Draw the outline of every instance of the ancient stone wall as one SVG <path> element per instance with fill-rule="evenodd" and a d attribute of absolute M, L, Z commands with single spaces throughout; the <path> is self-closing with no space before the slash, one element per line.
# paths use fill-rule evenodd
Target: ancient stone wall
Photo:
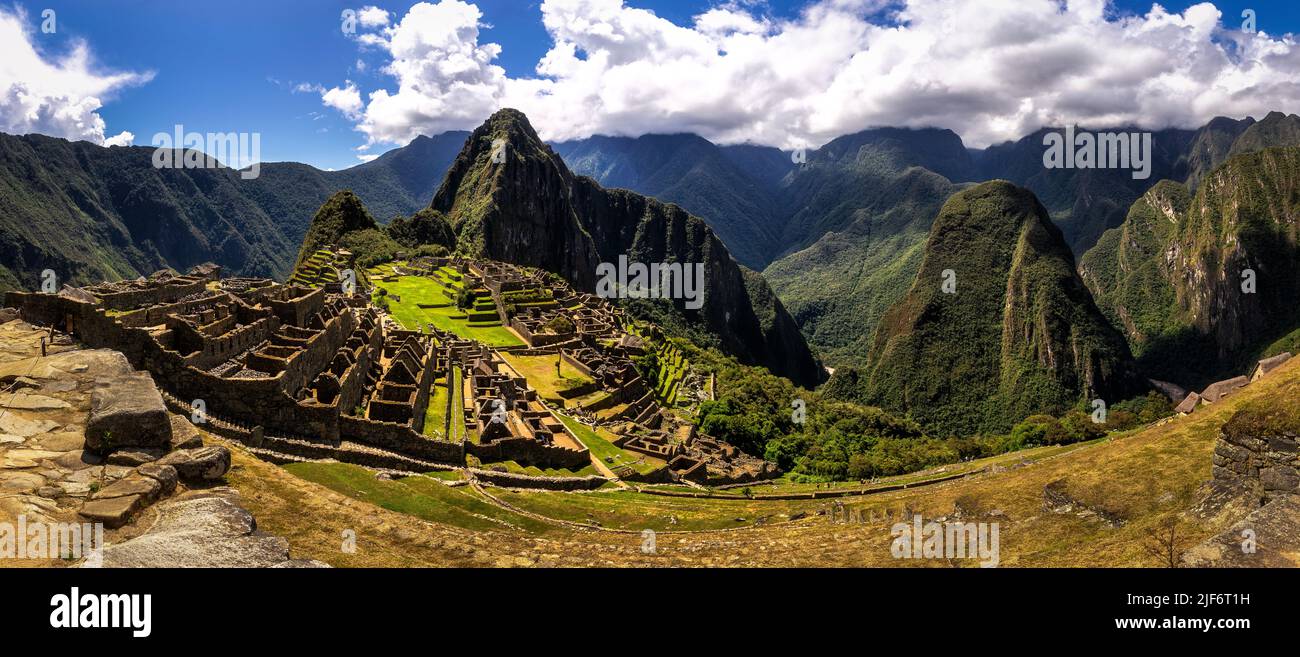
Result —
<path fill-rule="evenodd" d="M 1268 411 L 1243 410 L 1234 415 L 1224 426 L 1216 443 L 1213 459 L 1212 474 L 1216 485 L 1240 487 L 1254 490 L 1266 501 L 1281 495 L 1300 492 L 1300 449 L 1297 442 L 1300 437 L 1300 426 L 1282 411 L 1277 409 Z"/>
<path fill-rule="evenodd" d="M 342 438 L 356 442 L 382 448 L 423 459 L 448 463 L 463 463 L 465 451 L 462 444 L 436 440 L 418 434 L 406 425 L 402 424 L 378 422 L 357 417 L 344 415 L 339 417 L 340 434 Z"/>
<path fill-rule="evenodd" d="M 579 470 L 590 464 L 590 455 L 587 449 L 576 450 L 543 443 L 528 437 L 516 436 L 496 440 L 489 444 L 466 444 L 465 450 L 483 462 L 513 461 L 526 466 L 530 465 L 545 468 L 560 468 L 572 470 Z"/>
<path fill-rule="evenodd" d="M 527 475 L 471 468 L 470 472 L 478 479 L 495 486 L 510 488 L 525 488 L 558 491 L 593 490 L 605 484 L 608 480 L 602 477 L 592 475 L 581 477 L 539 477 Z"/>

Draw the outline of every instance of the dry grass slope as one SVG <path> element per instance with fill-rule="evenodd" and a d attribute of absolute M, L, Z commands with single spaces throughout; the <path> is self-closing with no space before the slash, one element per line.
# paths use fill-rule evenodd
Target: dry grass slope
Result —
<path fill-rule="evenodd" d="M 578 529 L 560 524 L 539 533 L 532 522 L 498 522 L 499 529 L 479 530 L 427 521 L 348 497 L 257 460 L 236 447 L 232 480 L 263 528 L 288 538 L 296 555 L 342 566 L 851 566 L 975 565 L 975 561 L 898 561 L 890 555 L 892 521 L 909 509 L 929 519 L 951 516 L 958 505 L 967 518 L 1000 522 L 1002 566 L 1158 566 L 1144 546 L 1152 529 L 1171 517 L 1183 517 L 1182 539 L 1190 547 L 1230 527 L 1238 518 L 1230 515 L 1197 521 L 1185 513 L 1199 502 L 1210 474 L 1211 453 L 1220 428 L 1241 405 L 1262 402 L 1300 406 L 1300 358 L 1233 396 L 1189 416 L 1073 449 L 1049 458 L 935 486 L 845 499 L 846 506 L 876 520 L 865 524 L 834 523 L 817 511 L 828 508 L 825 500 L 758 502 L 751 500 L 673 500 L 673 505 L 698 503 L 686 525 L 701 527 L 727 526 L 723 519 L 745 518 L 736 529 L 659 534 L 656 554 L 642 554 L 640 534 Z M 1111 524 L 1095 514 L 1056 513 L 1044 507 L 1044 487 L 1051 484 L 1082 506 L 1118 520 Z M 609 495 L 574 506 L 607 505 L 621 499 L 632 508 L 664 503 L 636 493 L 528 493 L 532 496 Z M 344 530 L 356 531 L 358 548 L 352 555 L 340 551 Z M 755 526 L 754 518 L 767 514 L 771 522 Z M 544 510 L 548 504 L 529 504 L 533 510 Z"/>

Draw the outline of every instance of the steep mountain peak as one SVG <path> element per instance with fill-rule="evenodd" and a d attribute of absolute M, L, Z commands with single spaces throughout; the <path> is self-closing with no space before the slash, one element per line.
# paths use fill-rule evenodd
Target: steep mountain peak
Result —
<path fill-rule="evenodd" d="M 590 179 L 574 176 L 553 149 L 541 141 L 523 113 L 509 109 L 497 112 L 471 134 L 432 201 L 431 208 L 445 215 L 456 234 L 456 251 L 462 254 L 531 266 L 557 273 L 581 290 L 595 291 L 599 265 L 613 262 L 702 264 L 703 268 L 703 308 L 688 309 L 684 299 L 670 300 L 674 313 L 716 335 L 724 349 L 746 362 L 760 364 L 803 385 L 814 385 L 820 379 L 820 369 L 794 323 L 761 276 L 747 276 L 705 222 L 677 207 L 622 190 L 605 190 Z"/>
<path fill-rule="evenodd" d="M 1258 151 L 1268 148 L 1300 145 L 1300 117 L 1294 114 L 1288 115 L 1278 111 L 1272 111 L 1263 119 L 1247 127 L 1233 143 L 1229 155 L 1236 155 Z"/>
<path fill-rule="evenodd" d="M 377 230 L 379 225 L 358 197 L 350 190 L 342 190 L 329 197 L 312 218 L 295 263 L 295 270 L 315 252 L 331 245 L 337 245 L 346 234 L 369 230 Z"/>
<path fill-rule="evenodd" d="M 1114 404 L 1139 391 L 1127 345 L 1098 309 L 1075 271 L 1072 253 L 1042 205 L 1030 191 L 999 179 L 956 193 L 944 205 L 932 226 L 921 268 L 909 292 L 884 315 L 869 357 L 869 369 L 863 391 L 864 399 L 890 409 L 910 412 L 917 420 L 943 434 L 1007 431 L 1013 422 L 1036 413 L 1060 414 L 1085 400 L 1100 398 Z"/>
<path fill-rule="evenodd" d="M 1195 387 L 1241 370 L 1263 352 L 1277 353 L 1268 344 L 1295 328 L 1300 317 L 1293 300 L 1300 291 L 1300 246 L 1300 187 L 1296 183 L 1300 165 L 1300 147 L 1266 149 L 1237 155 L 1202 177 L 1194 196 L 1182 184 L 1160 183 L 1135 203 L 1121 228 L 1111 230 L 1084 256 L 1082 270 L 1100 305 L 1124 331 L 1142 367 L 1154 377 Z M 1273 117 L 1274 128 L 1291 119 Z"/>

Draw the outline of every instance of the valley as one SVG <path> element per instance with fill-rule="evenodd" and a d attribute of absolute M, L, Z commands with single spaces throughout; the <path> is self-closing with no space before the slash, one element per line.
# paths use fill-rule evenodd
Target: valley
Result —
<path fill-rule="evenodd" d="M 1182 538 L 1168 558 L 1190 566 L 1238 563 L 1221 548 L 1232 525 L 1258 517 L 1287 527 L 1286 495 L 1300 483 L 1291 462 L 1250 450 L 1260 440 L 1294 452 L 1290 406 L 1274 403 L 1298 384 L 1286 347 L 1295 328 L 1292 205 L 1295 147 L 1221 149 L 1176 170 L 1196 187 L 1164 179 L 1135 196 L 1129 211 L 1078 258 L 1082 232 L 1033 190 L 1042 180 L 979 182 L 986 166 L 1007 166 L 1010 151 L 969 152 L 951 131 L 877 130 L 832 142 L 785 174 L 771 151 L 727 150 L 705 161 L 788 190 L 749 199 L 799 206 L 784 226 L 736 258 L 725 240 L 751 240 L 679 207 L 573 174 L 559 152 L 640 185 L 634 149 L 608 162 L 597 145 L 543 144 L 522 113 L 503 109 L 466 136 L 429 201 L 381 223 L 359 193 L 338 190 L 320 202 L 280 283 L 257 267 L 207 262 L 133 279 L 114 270 L 103 283 L 5 295 L 20 353 L 35 350 L 35 327 L 48 327 L 69 348 L 119 351 L 173 426 L 188 426 L 224 466 L 209 479 L 239 491 L 239 504 L 289 544 L 266 558 L 343 565 L 902 565 L 891 545 L 900 519 L 992 522 L 1002 526 L 1000 565 L 1152 565 L 1151 535 L 1174 522 Z M 50 427 L 82 438 L 81 463 L 112 473 L 111 493 L 31 484 L 30 467 L 52 482 L 77 470 L 17 457 L 5 476 L 28 501 L 57 515 L 106 518 L 122 546 L 149 534 L 142 523 L 202 494 L 200 480 L 177 487 L 162 462 L 191 447 L 166 449 L 176 432 L 159 430 L 155 443 L 116 445 L 70 418 Z M 699 271 L 700 294 L 633 299 L 618 282 L 629 262 L 653 271 Z M 342 552 L 314 543 L 333 522 L 365 526 L 359 540 L 375 552 Z M 1238 269 L 1259 273 L 1260 294 L 1232 292 Z M 1284 534 L 1260 559 L 1287 562 L 1294 539 Z M 1258 144 L 1259 125 L 1287 134 L 1274 114 L 1236 136 Z M 76 403 L 98 407 L 109 390 L 89 386 Z M 1108 185 L 1107 180 L 1067 170 L 1072 185 Z M 306 527 L 292 510 L 304 505 L 325 520 Z M 712 145 L 686 140 L 697 154 Z M 34 447 L 49 438 L 33 428 Z"/>

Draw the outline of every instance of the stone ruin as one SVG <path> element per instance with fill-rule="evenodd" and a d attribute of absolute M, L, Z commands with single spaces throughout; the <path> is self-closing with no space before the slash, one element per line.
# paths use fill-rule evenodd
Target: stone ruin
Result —
<path fill-rule="evenodd" d="M 507 461 L 547 468 L 581 469 L 591 462 L 590 453 L 531 386 L 492 348 L 429 325 L 418 332 L 403 329 L 360 294 L 344 295 L 338 286 L 285 284 L 258 278 L 220 278 L 219 267 L 199 267 L 185 275 L 163 272 L 135 281 L 69 289 L 59 294 L 12 292 L 4 300 L 30 322 L 61 330 L 91 346 L 120 350 L 136 368 L 152 374 L 169 409 L 205 418 L 210 431 L 244 443 L 256 456 L 278 463 L 331 459 L 394 472 L 411 473 L 464 466 L 468 455 L 485 462 Z M 631 359 L 645 353 L 645 341 L 624 329 L 631 324 L 620 310 L 593 295 L 578 293 L 554 276 L 504 263 L 448 258 L 423 258 L 402 268 L 413 276 L 452 266 L 471 289 L 487 289 L 503 322 L 521 336 L 527 346 L 498 350 L 531 355 L 553 354 L 593 379 L 592 390 L 605 392 L 599 402 L 574 414 L 615 433 L 617 447 L 663 461 L 667 465 L 647 477 L 622 468 L 617 475 L 646 480 L 725 484 L 777 476 L 776 466 L 702 434 L 689 422 L 659 406 Z M 424 426 L 434 386 L 461 382 L 463 394 L 446 394 L 447 429 Z M 546 328 L 558 316 L 570 318 L 574 330 L 558 334 Z M 476 442 L 463 439 L 471 431 L 480 438 Z M 455 397 L 463 400 L 463 408 L 452 408 Z"/>

